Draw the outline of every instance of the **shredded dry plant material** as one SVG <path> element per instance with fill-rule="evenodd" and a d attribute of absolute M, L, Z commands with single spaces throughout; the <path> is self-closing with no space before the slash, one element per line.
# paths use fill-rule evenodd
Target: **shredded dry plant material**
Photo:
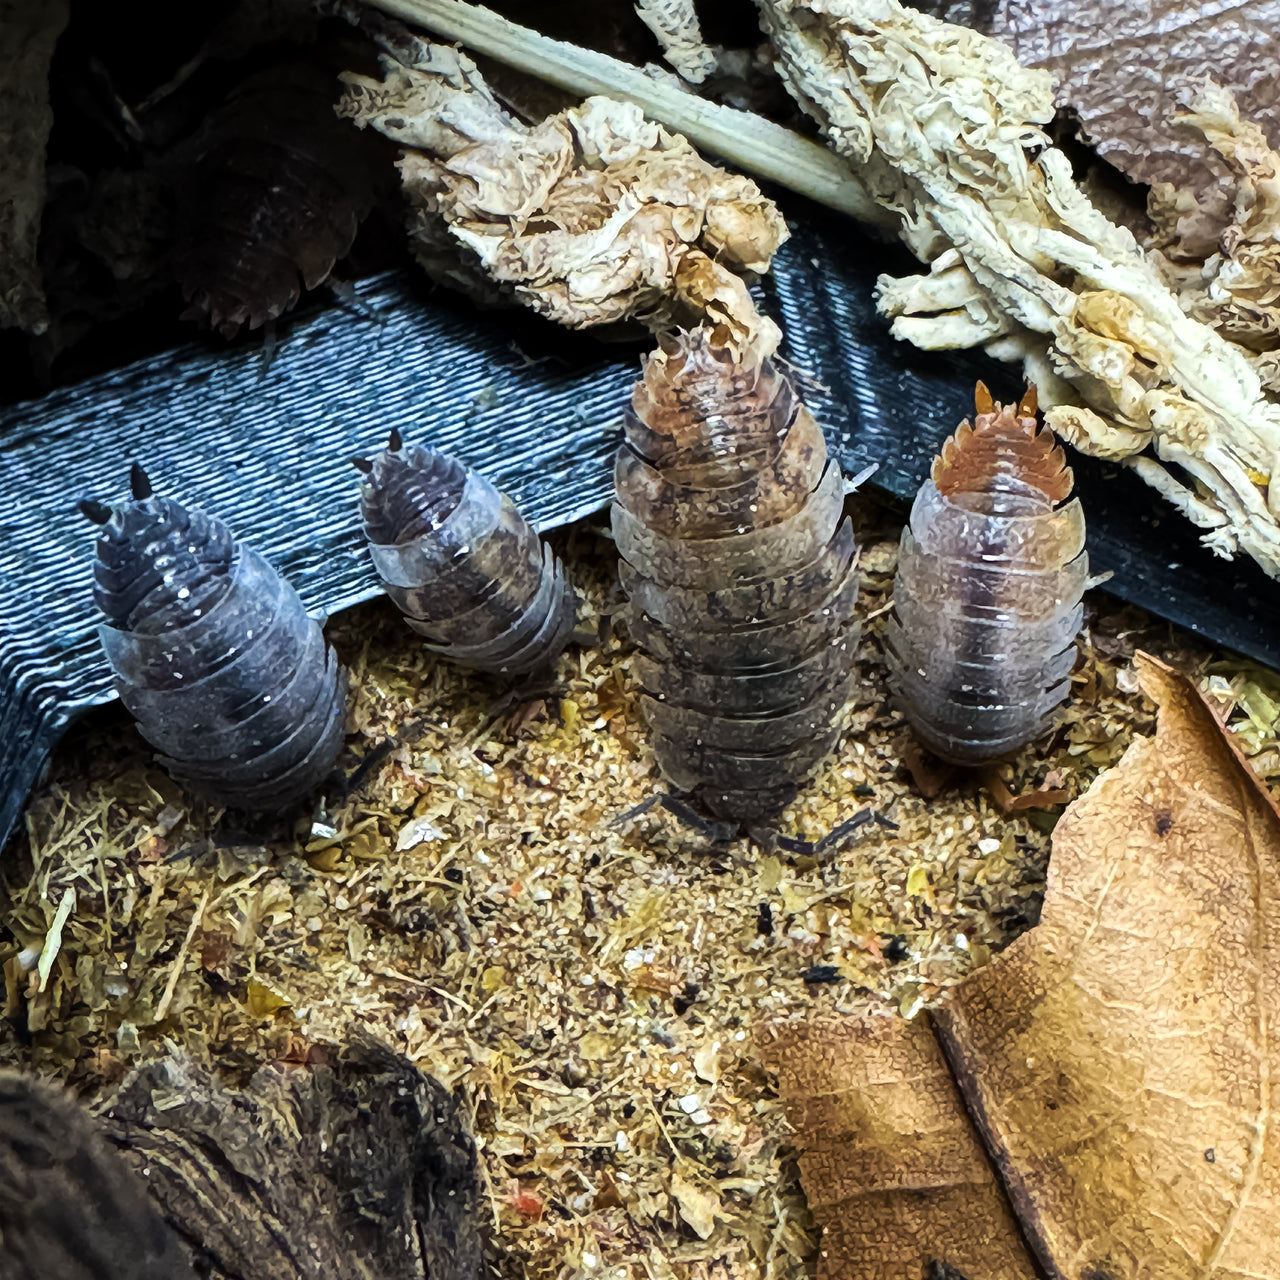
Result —
<path fill-rule="evenodd" d="M 716 168 L 701 158 L 685 138 L 647 120 L 636 105 L 597 96 L 532 126 L 519 123 L 502 108 L 469 58 L 456 49 L 418 39 L 386 22 L 376 25 L 384 51 L 382 82 L 349 73 L 340 112 L 362 127 L 371 125 L 407 149 L 398 166 L 410 211 L 410 237 L 423 267 L 458 284 L 457 267 L 441 266 L 442 236 L 451 237 L 464 274 L 483 275 L 544 316 L 577 329 L 632 319 L 658 330 L 703 320 L 725 325 L 744 343 L 758 343 L 771 352 L 780 338 L 775 324 L 755 311 L 743 274 L 763 272 L 787 233 L 782 217 L 751 179 Z"/>
<path fill-rule="evenodd" d="M 116 710 L 68 734 L 5 862 L 6 1013 L 23 1034 L 4 1041 L 3 1058 L 106 1097 L 130 1064 L 160 1054 L 170 1038 L 236 1085 L 260 1066 L 364 1028 L 462 1092 L 481 1146 L 499 1275 L 799 1279 L 814 1241 L 794 1173 L 789 1125 L 752 1045 L 756 1027 L 780 1018 L 851 1010 L 873 994 L 910 1013 L 939 996 L 1037 919 L 1056 800 L 1077 794 L 1153 722 L 1129 665 L 1136 644 L 1198 672 L 1211 656 L 1179 634 L 1098 597 L 1085 633 L 1063 725 L 1003 769 L 1014 795 L 1043 791 L 1048 808 L 1004 815 L 972 778 L 953 776 L 925 801 L 904 762 L 913 755 L 909 730 L 889 708 L 882 641 L 900 530 L 855 499 L 865 583 L 855 691 L 838 748 L 777 824 L 781 832 L 817 839 L 865 806 L 894 826 L 871 820 L 822 861 L 739 843 L 720 849 L 660 811 L 621 828 L 609 824 L 661 785 L 639 711 L 633 646 L 608 618 L 622 607 L 612 548 L 581 527 L 555 540 L 586 597 L 581 617 L 603 640 L 561 656 L 555 689 L 504 704 L 505 686 L 435 659 L 383 601 L 341 615 L 330 636 L 354 674 L 347 798 L 335 786 L 309 825 L 254 834 L 183 798 Z"/>
<path fill-rule="evenodd" d="M 1190 112 L 1178 119 L 1198 132 L 1221 157 L 1231 180 L 1225 209 L 1197 201 L 1195 193 L 1161 182 L 1152 187 L 1148 209 L 1156 229 L 1157 259 L 1179 292 L 1183 309 L 1244 348 L 1265 386 L 1280 392 L 1280 158 L 1257 123 L 1242 119 L 1235 98 L 1225 89 L 1208 84 L 1191 99 Z"/>
<path fill-rule="evenodd" d="M 1088 453 L 1130 462 L 1148 482 L 1205 530 L 1204 543 L 1225 557 L 1243 549 L 1274 576 L 1280 576 L 1280 481 L 1274 482 L 1280 447 L 1280 405 L 1268 400 L 1246 352 L 1186 314 L 1129 231 L 1111 224 L 1074 185 L 1068 160 L 1040 128 L 1054 115 L 1050 74 L 1025 69 L 1000 42 L 905 8 L 893 0 L 760 0 L 761 11 L 791 93 L 818 121 L 834 150 L 852 162 L 879 202 L 902 216 L 902 239 L 931 268 L 928 276 L 880 279 L 880 304 L 897 334 L 929 350 L 981 345 L 1005 358 L 1020 358 L 1043 396 L 1051 429 Z"/>
<path fill-rule="evenodd" d="M 717 67 L 716 55 L 703 40 L 694 0 L 636 0 L 636 12 L 661 45 L 666 59 L 682 78 L 693 84 L 701 84 Z"/>

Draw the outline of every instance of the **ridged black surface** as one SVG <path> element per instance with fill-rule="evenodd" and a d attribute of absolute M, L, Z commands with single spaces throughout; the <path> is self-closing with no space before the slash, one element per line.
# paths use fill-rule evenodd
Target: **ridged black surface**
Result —
<path fill-rule="evenodd" d="M 0 413 L 0 841 L 8 835 L 47 753 L 78 711 L 112 697 L 107 667 L 98 647 L 92 594 L 93 530 L 74 509 L 77 498 L 121 498 L 127 465 L 136 458 L 160 488 L 225 520 L 287 575 L 313 612 L 333 612 L 377 594 L 378 583 L 361 545 L 355 479 L 347 458 L 379 448 L 393 425 L 416 441 L 452 452 L 510 494 L 542 529 L 569 521 L 606 504 L 624 405 L 638 370 L 636 348 L 615 348 L 500 315 L 475 319 L 425 294 L 417 282 L 395 275 L 365 281 L 358 293 L 383 315 L 379 324 L 338 309 L 294 321 L 264 378 L 257 348 L 186 347 Z M 762 293 L 787 334 L 786 356 L 821 385 L 800 388 L 848 472 L 878 461 L 877 484 L 905 498 L 915 491 L 937 446 L 970 409 L 975 378 L 982 376 L 999 399 L 1017 399 L 1018 371 L 969 354 L 928 355 L 891 340 L 870 295 L 877 273 L 919 270 L 904 252 L 868 241 L 848 221 L 792 205 L 786 208 L 793 233 Z M 1117 571 L 1107 589 L 1233 648 L 1280 667 L 1280 589 L 1249 560 L 1221 561 L 1201 548 L 1194 528 L 1130 473 L 1072 456 L 1089 526 L 1093 569 Z"/>

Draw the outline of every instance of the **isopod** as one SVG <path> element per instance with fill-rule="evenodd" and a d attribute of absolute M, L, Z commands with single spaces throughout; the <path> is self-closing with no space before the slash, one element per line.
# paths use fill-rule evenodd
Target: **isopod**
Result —
<path fill-rule="evenodd" d="M 965 420 L 944 444 L 916 498 L 902 541 L 887 641 L 887 658 L 897 699 L 920 740 L 942 759 L 963 765 L 980 764 L 1016 750 L 1040 734 L 1067 695 L 1088 570 L 1083 512 L 1078 498 L 1066 503 L 1074 482 L 1060 446 L 1047 428 L 1037 428 L 1035 389 L 1030 388 L 1016 407 L 994 403 L 985 385 L 977 383 L 974 423 Z"/>
<path fill-rule="evenodd" d="M 431 649 L 463 666 L 503 675 L 525 674 L 549 666 L 567 644 L 575 623 L 575 595 L 560 562 L 510 500 L 481 475 L 449 455 L 421 445 L 406 445 L 393 429 L 388 446 L 371 460 L 353 459 L 365 476 L 361 484 L 361 512 L 371 557 L 386 592 Z"/>
<path fill-rule="evenodd" d="M 852 523 L 842 516 L 845 486 L 839 464 L 829 459 L 821 429 L 771 361 L 750 350 L 736 352 L 722 333 L 704 326 L 664 338 L 643 364 L 616 464 L 612 527 L 621 557 L 620 576 L 630 601 L 643 708 L 660 768 L 669 781 L 712 816 L 739 822 L 770 818 L 784 808 L 835 741 L 838 716 L 847 699 L 858 628 L 852 616 L 860 585 Z"/>
<path fill-rule="evenodd" d="M 204 320 L 225 336 L 233 336 L 245 322 L 253 330 L 294 307 L 302 289 L 315 289 L 350 250 L 359 226 L 375 200 L 366 139 L 333 113 L 338 87 L 335 77 L 311 63 L 292 61 L 254 75 L 240 85 L 210 119 L 199 141 L 194 167 L 186 183 L 177 266 L 183 294 L 190 304 L 182 318 Z"/>
<path fill-rule="evenodd" d="M 170 499 L 154 497 L 146 475 L 136 464 L 131 475 L 132 501 L 112 507 L 96 502 L 80 503 L 82 513 L 102 527 L 97 542 L 95 599 L 106 621 L 97 629 L 121 699 L 163 765 L 180 784 L 220 805 L 245 811 L 281 808 L 311 792 L 331 769 L 343 741 L 348 677 L 294 590 L 254 549 L 236 540 L 224 522 Z"/>

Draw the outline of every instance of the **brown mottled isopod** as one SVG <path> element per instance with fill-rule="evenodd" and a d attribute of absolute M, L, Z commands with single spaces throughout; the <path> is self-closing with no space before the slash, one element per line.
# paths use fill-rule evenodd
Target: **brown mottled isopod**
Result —
<path fill-rule="evenodd" d="M 1088 574 L 1083 513 L 1078 499 L 1065 503 L 1074 482 L 1061 450 L 1048 428 L 1037 429 L 1035 390 L 1030 388 L 1017 408 L 994 403 L 984 384 L 977 383 L 975 421 L 965 421 L 943 446 L 916 498 L 908 527 L 903 532 L 886 654 L 897 699 L 921 741 L 944 760 L 965 765 L 987 762 L 1019 748 L 1043 730 L 1066 695 L 1082 613 L 1081 598 Z"/>
<path fill-rule="evenodd" d="M 575 597 L 561 564 L 509 499 L 479 474 L 448 455 L 424 446 L 405 445 L 394 430 L 388 446 L 371 461 L 353 460 L 366 477 L 361 485 L 361 507 L 370 554 L 387 594 L 431 648 L 461 665 L 503 675 L 525 674 L 549 666 L 569 641 L 575 620 Z"/>
<path fill-rule="evenodd" d="M 645 362 L 616 466 L 613 530 L 622 559 L 621 578 L 632 605 L 632 633 L 643 650 L 636 667 L 645 692 L 642 701 L 660 766 L 671 783 L 716 817 L 742 822 L 772 817 L 787 804 L 835 740 L 837 718 L 847 698 L 857 627 L 852 618 L 858 592 L 857 551 L 850 521 L 842 518 L 845 487 L 839 465 L 828 458 L 822 431 L 769 359 L 732 349 L 723 335 L 704 326 L 663 340 Z"/>
<path fill-rule="evenodd" d="M 210 326 L 229 338 L 246 322 L 252 330 L 292 309 L 303 290 L 318 287 L 350 249 L 361 221 L 374 204 L 368 142 L 348 123 L 337 118 L 332 109 L 340 88 L 335 76 L 320 66 L 298 60 L 260 72 L 242 83 L 210 119 L 199 142 L 195 164 L 185 186 L 177 269 L 184 296 L 190 304 L 183 318 L 208 320 Z"/>

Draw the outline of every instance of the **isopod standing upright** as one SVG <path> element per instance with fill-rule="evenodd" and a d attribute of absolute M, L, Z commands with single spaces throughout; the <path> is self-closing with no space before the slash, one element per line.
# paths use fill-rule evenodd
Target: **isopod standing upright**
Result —
<path fill-rule="evenodd" d="M 622 560 L 619 571 L 631 605 L 642 701 L 660 767 L 667 778 L 713 816 L 743 823 L 774 817 L 791 799 L 836 738 L 838 716 L 847 699 L 858 628 L 852 616 L 858 592 L 857 549 L 850 521 L 842 516 L 845 487 L 839 464 L 829 459 L 821 429 L 772 362 L 752 350 L 736 351 L 723 334 L 705 326 L 661 340 L 658 350 L 646 358 L 616 463 L 613 530 Z"/>
<path fill-rule="evenodd" d="M 1035 390 L 1030 388 L 1017 407 L 995 404 L 985 386 L 978 382 L 974 422 L 965 421 L 944 444 L 916 498 L 908 527 L 903 531 L 886 655 L 897 699 L 920 740 L 942 759 L 964 765 L 981 764 L 1016 750 L 1039 734 L 1067 695 L 1088 572 L 1083 511 L 1078 499 L 1066 502 L 1074 482 L 1060 446 L 1047 428 L 1037 429 Z"/>
<path fill-rule="evenodd" d="M 106 620 L 98 629 L 121 698 L 145 739 L 161 753 L 157 759 L 179 783 L 220 805 L 246 811 L 285 807 L 313 790 L 330 770 L 342 745 L 348 677 L 292 587 L 254 549 L 237 541 L 223 522 L 169 499 L 153 497 L 147 476 L 136 465 L 132 474 L 133 501 L 111 507 L 93 501 L 80 504 L 84 514 L 102 527 L 97 543 L 95 599 Z"/>
<path fill-rule="evenodd" d="M 433 650 L 463 666 L 503 675 L 526 674 L 549 666 L 569 641 L 575 622 L 575 595 L 560 562 L 508 497 L 477 472 L 448 455 L 422 445 L 405 446 L 397 430 L 392 432 L 388 446 L 371 460 L 352 460 L 365 475 L 361 485 L 361 511 L 371 558 L 388 595 Z"/>

